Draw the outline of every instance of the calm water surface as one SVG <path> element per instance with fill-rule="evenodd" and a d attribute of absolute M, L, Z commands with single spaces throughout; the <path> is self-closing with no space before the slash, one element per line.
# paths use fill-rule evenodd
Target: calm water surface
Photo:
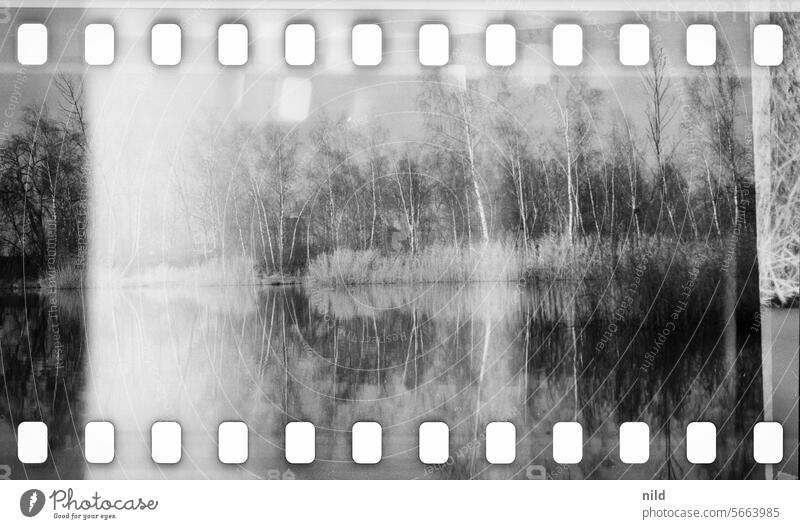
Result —
<path fill-rule="evenodd" d="M 59 293 L 56 297 L 5 295 L 0 298 L 2 371 L 0 387 L 0 463 L 12 477 L 109 478 L 514 478 L 518 479 L 715 478 L 765 478 L 765 466 L 753 463 L 751 428 L 765 413 L 758 325 L 748 327 L 719 307 L 725 302 L 710 303 L 701 310 L 675 312 L 677 304 L 650 305 L 639 299 L 628 303 L 621 286 L 555 283 L 548 285 L 481 284 L 317 289 L 311 287 L 154 289 Z M 13 426 L 24 420 L 42 420 L 48 424 L 51 456 L 44 465 L 20 465 L 16 460 Z M 117 428 L 116 459 L 111 465 L 86 465 L 82 455 L 82 425 L 91 420 L 111 420 Z M 178 465 L 155 465 L 149 458 L 149 428 L 156 420 L 176 420 L 183 426 L 183 458 Z M 216 458 L 216 429 L 224 420 L 242 420 L 250 426 L 250 458 L 245 465 L 222 465 Z M 283 457 L 283 428 L 292 420 L 312 421 L 317 427 L 317 459 L 312 465 L 288 465 Z M 445 421 L 451 428 L 451 460 L 442 466 L 426 466 L 418 461 L 417 430 L 421 421 Z M 384 427 L 383 461 L 373 466 L 351 463 L 350 427 L 362 420 L 377 421 Z M 517 460 L 512 465 L 487 465 L 483 434 L 487 422 L 509 420 L 517 427 Z M 715 422 L 719 437 L 716 463 L 698 466 L 687 463 L 684 442 L 686 424 L 698 420 Z M 640 466 L 619 462 L 618 427 L 624 421 L 645 421 L 651 428 L 650 461 Z M 579 421 L 584 427 L 584 457 L 579 465 L 558 465 L 552 459 L 552 428 L 559 421 Z"/>

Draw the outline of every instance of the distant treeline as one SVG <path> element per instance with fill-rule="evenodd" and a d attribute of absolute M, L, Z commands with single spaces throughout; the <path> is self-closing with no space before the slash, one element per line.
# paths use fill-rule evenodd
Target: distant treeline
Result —
<path fill-rule="evenodd" d="M 640 84 L 644 104 L 621 115 L 609 111 L 608 93 L 591 86 L 582 75 L 554 78 L 549 84 L 536 86 L 504 73 L 482 79 L 459 78 L 447 69 L 424 75 L 417 85 L 418 141 L 409 141 L 401 126 L 391 130 L 376 121 L 359 122 L 318 113 L 303 127 L 291 128 L 273 123 L 196 126 L 196 148 L 187 154 L 185 166 L 175 172 L 175 183 L 195 251 L 206 257 L 239 253 L 253 257 L 266 272 L 284 272 L 302 267 L 307 257 L 344 250 L 415 254 L 431 245 L 465 247 L 488 241 L 511 242 L 526 252 L 535 251 L 536 240 L 544 236 L 565 236 L 568 244 L 591 238 L 616 241 L 654 235 L 676 241 L 722 238 L 744 219 L 743 212 L 754 209 L 752 149 L 742 83 L 724 54 L 702 75 L 689 79 L 675 78 L 662 51 L 658 49 Z"/>
<path fill-rule="evenodd" d="M 599 90 L 580 74 L 555 77 L 548 84 L 534 85 L 507 73 L 474 79 L 447 68 L 429 73 L 414 82 L 417 111 L 412 121 L 388 128 L 386 121 L 358 121 L 321 113 L 294 129 L 274 122 L 209 124 L 194 127 L 194 146 L 185 151 L 168 184 L 186 237 L 185 248 L 171 248 L 162 258 L 196 262 L 238 255 L 248 256 L 263 273 L 295 273 L 319 255 L 343 250 L 415 255 L 430 247 L 470 248 L 490 241 L 513 245 L 526 255 L 536 251 L 538 239 L 560 237 L 569 245 L 599 239 L 611 245 L 653 236 L 676 241 L 719 239 L 733 232 L 755 208 L 750 123 L 743 102 L 748 100 L 739 77 L 724 54 L 701 75 L 685 79 L 674 76 L 663 52 L 657 48 L 636 89 L 641 90 L 638 107 L 614 113 L 609 91 Z M 82 268 L 85 250 L 88 147 L 80 84 L 59 76 L 58 109 L 25 108 L 12 133 L 0 141 L 0 257 L 20 257 L 37 262 L 39 275 L 56 268 Z"/>

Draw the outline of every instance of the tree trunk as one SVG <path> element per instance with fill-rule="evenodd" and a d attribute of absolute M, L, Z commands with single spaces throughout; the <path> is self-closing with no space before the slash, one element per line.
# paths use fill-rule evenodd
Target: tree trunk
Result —
<path fill-rule="evenodd" d="M 573 193 L 572 170 L 572 155 L 570 146 L 569 129 L 569 117 L 566 113 L 564 121 L 564 130 L 566 153 L 566 169 L 567 183 L 568 205 L 568 224 L 567 231 L 570 243 L 573 244 L 574 228 Z"/>
<path fill-rule="evenodd" d="M 482 239 L 486 244 L 489 240 L 488 227 L 483 201 L 480 190 L 477 177 L 477 171 L 472 133 L 472 127 L 470 119 L 470 115 L 463 95 L 461 95 L 461 102 L 464 124 L 465 142 L 467 149 L 469 168 L 469 174 L 474 190 L 476 201 L 476 205 L 480 219 L 481 227 Z"/>
<path fill-rule="evenodd" d="M 371 226 L 369 242 L 369 249 L 372 250 L 374 242 L 374 238 L 377 215 L 376 183 L 374 162 L 372 161 L 370 162 L 371 170 L 371 176 L 372 212 Z"/>

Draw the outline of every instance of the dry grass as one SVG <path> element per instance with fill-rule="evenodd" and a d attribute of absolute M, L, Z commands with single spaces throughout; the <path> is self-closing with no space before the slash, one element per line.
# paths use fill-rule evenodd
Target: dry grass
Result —
<path fill-rule="evenodd" d="M 762 302 L 775 305 L 786 306 L 796 304 L 800 295 L 800 160 L 797 156 L 800 127 L 797 122 L 800 109 L 800 81 L 796 73 L 800 64 L 800 13 L 775 13 L 772 18 L 783 27 L 786 40 L 783 67 L 771 69 L 769 110 L 769 138 L 757 138 L 759 142 L 768 141 L 766 151 L 757 151 L 761 156 L 760 162 L 768 164 L 756 182 L 759 202 L 759 250 Z"/>
<path fill-rule="evenodd" d="M 520 280 L 553 279 L 574 280 L 583 279 L 596 279 L 609 276 L 613 267 L 612 253 L 607 241 L 596 239 L 589 239 L 570 242 L 568 237 L 560 235 L 549 235 L 530 243 L 527 253 L 523 252 Z"/>
<path fill-rule="evenodd" d="M 560 237 L 546 237 L 530 244 L 527 252 L 510 244 L 494 243 L 470 250 L 447 247 L 432 247 L 415 256 L 405 255 L 382 256 L 374 252 L 339 251 L 331 255 L 320 256 L 309 268 L 311 302 L 321 309 L 346 313 L 369 312 L 375 307 L 402 306 L 413 303 L 437 314 L 477 311 L 484 314 L 510 313 L 519 308 L 519 290 L 499 283 L 523 281 L 539 289 L 539 313 L 558 320 L 575 295 L 588 301 L 580 305 L 595 314 L 610 314 L 622 306 L 626 306 L 626 314 L 649 315 L 654 324 L 663 324 L 675 309 L 675 303 L 690 294 L 692 302 L 683 307 L 678 317 L 699 319 L 714 297 L 722 295 L 720 287 L 727 288 L 724 277 L 725 250 L 730 243 L 677 242 L 666 238 L 644 238 L 635 243 L 627 242 L 612 249 L 608 240 L 592 239 L 570 245 L 567 239 Z M 367 285 L 371 284 L 410 285 L 391 289 L 391 297 L 383 290 L 373 291 L 366 287 L 335 288 L 347 285 Z M 453 283 L 451 292 L 438 289 L 425 290 L 411 287 L 426 283 Z M 466 307 L 451 306 L 455 291 L 468 302 Z M 500 282 L 495 284 L 472 285 L 466 298 L 461 284 L 472 282 Z M 586 320 L 589 314 L 573 313 L 573 317 Z"/>
<path fill-rule="evenodd" d="M 457 248 L 450 246 L 439 245 L 426 248 L 415 255 L 405 254 L 382 255 L 375 251 L 336 250 L 333 254 L 321 255 L 309 265 L 308 276 L 311 280 L 325 285 L 373 284 L 442 283 L 476 281 L 512 281 L 521 278 L 521 263 L 519 254 L 511 247 L 498 242 L 471 248 Z"/>
<path fill-rule="evenodd" d="M 648 256 L 653 263 L 651 269 L 664 268 L 663 273 L 668 273 L 669 266 L 690 267 L 695 260 L 707 261 L 719 250 L 703 249 L 698 245 L 651 239 L 643 239 L 634 244 L 630 243 L 620 244 L 614 252 L 607 240 L 591 239 L 572 242 L 562 236 L 547 236 L 530 243 L 527 251 L 510 243 L 498 242 L 466 248 L 455 248 L 451 246 L 435 246 L 427 248 L 415 255 L 401 254 L 382 255 L 374 251 L 339 250 L 331 254 L 320 256 L 309 265 L 308 278 L 315 283 L 331 286 L 361 284 L 388 284 L 529 281 L 548 280 L 606 280 L 615 275 L 623 277 L 630 274 L 642 256 Z"/>
<path fill-rule="evenodd" d="M 84 286 L 85 274 L 85 270 L 77 266 L 73 263 L 67 263 L 58 266 L 52 273 L 46 272 L 39 280 L 39 287 L 44 290 L 63 289 L 82 289 Z"/>
<path fill-rule="evenodd" d="M 772 209 L 766 229 L 761 233 L 760 250 L 760 257 L 763 261 L 760 269 L 761 275 L 761 293 L 763 302 L 783 306 L 788 306 L 796 303 L 800 297 L 800 212 L 800 193 L 796 193 L 792 203 L 775 204 Z M 798 179 L 794 186 L 798 188 Z"/>

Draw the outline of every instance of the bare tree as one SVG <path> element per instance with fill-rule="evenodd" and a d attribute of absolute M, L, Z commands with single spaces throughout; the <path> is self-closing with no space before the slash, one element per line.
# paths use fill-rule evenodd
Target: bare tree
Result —
<path fill-rule="evenodd" d="M 567 182 L 568 212 L 567 232 L 572 243 L 578 228 L 582 226 L 579 181 L 579 175 L 582 171 L 588 178 L 587 164 L 592 140 L 592 109 L 597 108 L 600 98 L 599 92 L 590 88 L 585 79 L 578 77 L 556 79 L 553 84 L 553 96 L 559 120 L 559 134 L 563 143 L 563 162 L 559 161 Z M 562 83 L 566 83 L 566 88 L 561 89 Z"/>
<path fill-rule="evenodd" d="M 481 237 L 484 242 L 489 241 L 489 230 L 485 204 L 481 189 L 480 161 L 478 152 L 482 135 L 476 123 L 481 105 L 468 83 L 463 72 L 450 72 L 449 78 L 440 73 L 431 74 L 424 79 L 424 88 L 420 96 L 420 105 L 426 116 L 429 128 L 435 137 L 433 143 L 447 149 L 451 149 L 462 154 L 466 180 L 472 189 L 481 229 Z M 471 201 L 467 196 L 467 208 Z"/>
<path fill-rule="evenodd" d="M 260 200 L 262 207 L 262 213 L 266 214 L 266 208 L 262 205 L 269 204 L 275 218 L 273 222 L 277 225 L 277 270 L 283 274 L 288 255 L 285 246 L 289 243 L 289 253 L 293 253 L 296 237 L 297 221 L 292 227 L 293 233 L 288 238 L 286 223 L 289 211 L 294 209 L 293 195 L 296 176 L 296 154 L 298 147 L 297 136 L 283 127 L 276 125 L 265 125 L 256 130 L 257 142 L 257 159 L 256 171 L 263 184 L 260 188 L 263 194 Z"/>
<path fill-rule="evenodd" d="M 22 112 L 18 131 L 5 140 L 0 148 L 0 240 L 16 254 L 36 257 L 44 266 L 49 250 L 54 250 L 63 257 L 72 258 L 78 253 L 80 225 L 86 192 L 87 173 L 84 129 L 69 120 L 61 121 L 51 118 L 44 108 L 25 107 Z"/>
<path fill-rule="evenodd" d="M 369 143 L 367 161 L 369 167 L 370 183 L 371 212 L 368 248 L 373 249 L 375 242 L 375 236 L 378 218 L 379 200 L 378 179 L 382 175 L 386 165 L 386 161 L 381 151 L 381 145 L 385 140 L 386 136 L 386 132 L 378 126 L 371 126 L 368 133 Z"/>
<path fill-rule="evenodd" d="M 496 104 L 492 110 L 494 125 L 495 147 L 497 151 L 497 162 L 501 171 L 509 181 L 519 224 L 518 228 L 521 233 L 523 248 L 527 253 L 529 241 L 532 236 L 532 229 L 538 212 L 532 191 L 533 175 L 531 170 L 533 157 L 530 125 L 535 116 L 530 109 L 534 107 L 537 97 L 537 90 L 528 90 L 517 84 L 513 84 L 513 80 L 504 76 L 498 78 L 497 92 L 494 98 Z"/>
<path fill-rule="evenodd" d="M 394 179 L 397 190 L 396 195 L 396 201 L 401 212 L 409 237 L 409 249 L 412 255 L 417 253 L 421 246 L 421 222 L 428 203 L 430 194 L 427 188 L 425 176 L 420 174 L 419 164 L 407 150 L 399 159 L 394 174 Z"/>
<path fill-rule="evenodd" d="M 649 74 L 644 76 L 644 85 L 649 97 L 649 101 L 645 111 L 648 125 L 648 137 L 655 159 L 654 177 L 660 191 L 659 224 L 662 211 L 666 210 L 673 233 L 678 234 L 672 207 L 669 201 L 669 191 L 670 159 L 674 151 L 667 144 L 665 132 L 677 115 L 673 93 L 673 84 L 667 72 L 668 60 L 662 48 L 658 45 L 654 50 Z"/>
<path fill-rule="evenodd" d="M 711 169 L 707 167 L 706 180 L 711 196 L 715 225 L 719 226 L 718 211 L 721 207 L 716 190 L 720 187 L 729 190 L 731 209 L 729 219 L 734 226 L 742 221 L 742 197 L 745 186 L 752 181 L 752 154 L 747 142 L 742 136 L 743 109 L 746 104 L 740 78 L 731 65 L 729 56 L 724 48 L 719 50 L 717 60 L 706 77 L 694 81 L 690 86 L 691 90 L 694 121 L 691 125 L 705 150 L 702 154 L 707 161 L 709 157 L 715 161 L 713 165 L 722 169 L 720 175 L 725 175 L 725 181 L 721 184 L 712 182 Z"/>

